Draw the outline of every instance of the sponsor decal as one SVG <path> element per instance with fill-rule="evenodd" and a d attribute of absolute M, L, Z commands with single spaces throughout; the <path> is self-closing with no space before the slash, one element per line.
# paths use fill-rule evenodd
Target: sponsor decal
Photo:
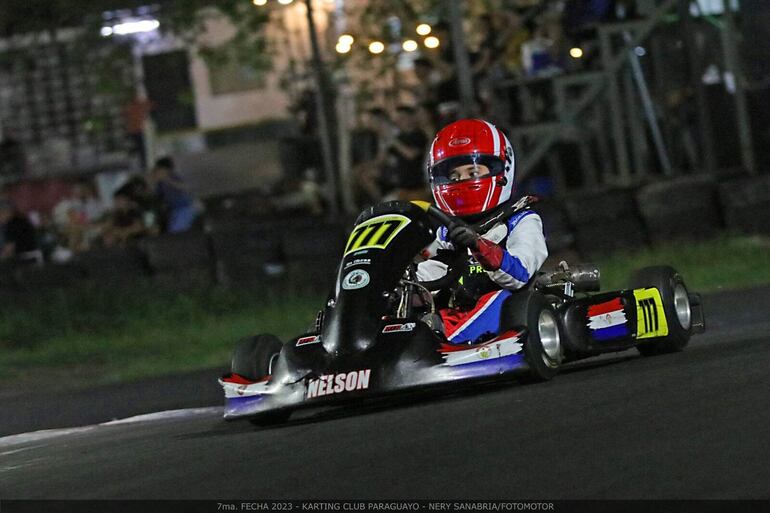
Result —
<path fill-rule="evenodd" d="M 409 218 L 405 216 L 397 214 L 389 214 L 387 215 L 378 216 L 363 222 L 355 227 L 351 234 L 345 247 L 344 256 L 365 249 L 384 249 L 396 236 L 399 232 L 411 222 Z"/>
<path fill-rule="evenodd" d="M 657 288 L 648 288 L 633 290 L 637 306 L 637 339 L 651 338 L 660 337 L 668 335 L 668 328 L 661 296 Z"/>
<path fill-rule="evenodd" d="M 519 341 L 521 337 L 520 333 L 514 330 L 502 334 L 486 343 L 471 345 L 459 344 L 455 345 L 451 344 L 443 344 L 439 350 L 442 354 L 445 360 L 444 364 L 450 366 L 458 366 L 483 361 L 491 360 L 517 354 L 522 351 L 522 345 Z"/>
<path fill-rule="evenodd" d="M 370 276 L 365 270 L 359 269 L 355 269 L 348 273 L 342 280 L 342 288 L 346 290 L 354 290 L 366 287 L 370 281 Z"/>
<path fill-rule="evenodd" d="M 406 323 L 404 324 L 393 324 L 387 325 L 383 328 L 382 333 L 410 332 L 414 330 L 416 326 L 416 323 Z"/>
<path fill-rule="evenodd" d="M 222 386 L 224 390 L 226 398 L 261 395 L 269 392 L 269 376 L 257 382 L 250 382 L 240 377 L 231 376 L 231 377 L 220 378 L 219 382 Z"/>
<path fill-rule="evenodd" d="M 603 341 L 628 336 L 630 333 L 627 324 L 627 318 L 620 298 L 619 297 L 609 301 L 589 306 L 587 311 L 588 321 L 587 325 L 591 331 L 591 336 L 598 341 Z"/>
<path fill-rule="evenodd" d="M 307 399 L 357 390 L 364 390 L 369 388 L 371 369 L 365 369 L 344 373 L 325 375 L 320 376 L 319 378 L 310 380 L 307 385 L 306 397 Z"/>
<path fill-rule="evenodd" d="M 310 344 L 319 343 L 321 339 L 322 338 L 318 335 L 313 335 L 315 336 L 310 336 L 302 337 L 297 340 L 296 345 L 297 347 Z"/>
<path fill-rule="evenodd" d="M 467 137 L 458 137 L 460 138 L 455 138 L 449 141 L 449 145 L 450 147 L 454 147 L 463 146 L 469 144 L 471 141 L 471 139 Z"/>
<path fill-rule="evenodd" d="M 478 274 L 482 274 L 486 272 L 481 265 L 477 264 L 469 264 L 468 271 L 470 275 Z"/>
<path fill-rule="evenodd" d="M 365 258 L 358 258 L 346 263 L 344 267 L 346 269 L 353 266 L 360 265 L 370 265 L 371 263 L 371 259 Z"/>

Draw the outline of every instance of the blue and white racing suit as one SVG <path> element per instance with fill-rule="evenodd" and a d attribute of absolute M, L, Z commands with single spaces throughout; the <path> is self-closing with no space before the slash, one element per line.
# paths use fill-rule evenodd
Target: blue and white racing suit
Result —
<path fill-rule="evenodd" d="M 450 308 L 440 311 L 448 341 L 457 343 L 472 342 L 489 333 L 498 334 L 500 327 L 500 314 L 503 303 L 514 290 L 524 287 L 543 264 L 548 255 L 541 218 L 534 210 L 525 209 L 515 213 L 506 220 L 498 223 L 481 236 L 480 252 L 468 250 L 468 265 L 455 292 L 465 289 L 465 295 L 473 300 L 466 308 L 450 303 Z M 441 227 L 434 242 L 428 247 L 425 256 L 431 259 L 418 263 L 417 276 L 420 281 L 430 281 L 446 276 L 447 264 L 435 258 L 443 250 L 453 250 L 454 246 L 447 238 L 447 227 Z M 483 251 L 485 245 L 494 254 L 494 258 L 488 258 L 489 251 Z"/>

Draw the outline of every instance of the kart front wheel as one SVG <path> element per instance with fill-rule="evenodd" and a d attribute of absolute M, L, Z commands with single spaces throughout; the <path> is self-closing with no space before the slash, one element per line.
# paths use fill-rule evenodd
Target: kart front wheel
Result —
<path fill-rule="evenodd" d="M 508 326 L 521 325 L 526 325 L 528 329 L 527 335 L 523 345 L 523 352 L 528 365 L 528 373 L 520 378 L 525 382 L 535 382 L 551 380 L 558 372 L 563 359 L 562 331 L 558 315 L 553 305 L 547 300 L 545 296 L 537 292 L 519 292 L 510 297 L 503 309 L 504 321 Z"/>
<path fill-rule="evenodd" d="M 631 284 L 634 289 L 654 287 L 659 290 L 668 328 L 668 335 L 640 342 L 636 347 L 643 356 L 651 356 L 682 351 L 688 343 L 692 333 L 693 323 L 693 310 L 689 293 L 682 277 L 676 270 L 668 266 L 653 266 L 640 269 L 633 274 Z"/>
<path fill-rule="evenodd" d="M 272 374 L 272 366 L 281 350 L 282 344 L 278 338 L 272 335 L 266 334 L 262 334 L 245 338 L 238 341 L 232 355 L 231 366 L 232 373 L 237 374 L 252 381 L 259 381 Z"/>

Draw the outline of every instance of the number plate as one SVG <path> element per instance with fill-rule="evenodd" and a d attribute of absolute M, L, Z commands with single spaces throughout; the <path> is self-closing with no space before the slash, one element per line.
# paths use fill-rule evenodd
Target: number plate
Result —
<path fill-rule="evenodd" d="M 396 236 L 400 231 L 410 223 L 410 219 L 404 216 L 395 214 L 389 214 L 372 218 L 360 224 L 354 229 L 349 238 L 345 249 L 344 256 L 357 251 L 367 249 L 384 249 Z"/>
<path fill-rule="evenodd" d="M 648 288 L 644 289 L 635 289 L 634 292 L 637 308 L 637 339 L 661 337 L 668 335 L 668 328 L 661 296 L 657 288 Z"/>

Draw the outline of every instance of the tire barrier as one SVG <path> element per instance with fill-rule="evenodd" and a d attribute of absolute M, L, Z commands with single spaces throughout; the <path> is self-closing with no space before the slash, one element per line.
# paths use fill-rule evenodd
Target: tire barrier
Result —
<path fill-rule="evenodd" d="M 218 283 L 228 286 L 243 285 L 251 286 L 270 283 L 281 278 L 285 271 L 283 253 L 281 245 L 281 224 L 254 220 L 252 221 L 239 220 L 238 222 L 224 223 L 214 223 L 210 236 L 215 262 L 215 273 Z"/>
<path fill-rule="evenodd" d="M 610 189 L 602 191 L 573 195 L 564 199 L 564 206 L 567 217 L 574 229 L 575 247 L 583 257 L 592 258 L 619 250 L 636 248 L 646 246 L 647 240 L 644 227 L 637 211 L 633 191 L 626 189 Z"/>
<path fill-rule="evenodd" d="M 683 238 L 704 239 L 715 235 L 723 226 L 722 218 L 717 200 L 717 190 L 715 181 L 709 177 L 685 177 L 652 184 L 642 187 L 637 193 L 637 201 L 651 242 L 658 243 Z"/>
<path fill-rule="evenodd" d="M 540 216 L 543 223 L 543 227 L 549 254 L 560 253 L 572 247 L 575 242 L 575 235 L 570 227 L 565 213 L 558 203 L 551 200 L 545 200 L 539 202 L 534 205 L 534 209 Z"/>
<path fill-rule="evenodd" d="M 205 232 L 195 231 L 143 240 L 139 247 L 102 249 L 82 253 L 66 265 L 48 264 L 42 267 L 19 267 L 7 262 L 0 263 L 0 295 L 12 297 L 15 293 L 43 288 L 65 287 L 84 281 L 110 285 L 129 285 L 145 277 L 153 277 L 160 286 L 209 285 L 213 282 L 232 287 L 274 287 L 327 292 L 334 283 L 336 268 L 352 221 L 348 218 L 337 221 L 315 218 L 266 219 L 219 211 L 207 219 Z M 677 238 L 714 236 L 726 221 L 727 227 L 738 232 L 770 234 L 770 175 L 732 179 L 719 185 L 707 177 L 685 177 L 645 186 L 636 191 L 618 188 L 571 195 L 560 202 L 549 199 L 536 204 L 534 208 L 542 217 L 550 254 L 574 259 L 572 247 L 584 258 L 594 258 L 619 250 L 629 250 Z"/>
<path fill-rule="evenodd" d="M 213 260 L 211 253 L 209 238 L 202 232 L 196 231 L 191 231 L 183 233 L 162 236 L 143 240 L 141 246 L 146 256 L 149 269 L 155 281 L 167 288 L 182 288 L 208 285 L 214 281 Z"/>
<path fill-rule="evenodd" d="M 75 285 L 83 281 L 85 274 L 83 269 L 77 265 L 72 263 L 66 263 L 64 264 L 52 264 L 43 266 L 31 265 L 22 266 L 17 268 L 14 273 L 15 277 L 15 284 L 18 290 L 25 292 L 32 293 L 38 290 L 48 288 L 64 289 Z"/>
<path fill-rule="evenodd" d="M 139 277 L 148 275 L 149 271 L 144 253 L 137 247 L 127 248 L 108 248 L 92 250 L 80 254 L 73 260 L 73 264 L 81 269 L 86 279 L 99 283 L 114 285 L 133 283 Z"/>
<path fill-rule="evenodd" d="M 770 174 L 761 176 L 732 180 L 719 185 L 719 198 L 727 228 L 741 233 L 770 235 Z"/>
<path fill-rule="evenodd" d="M 314 222 L 310 220 L 297 225 L 293 225 L 282 233 L 282 245 L 287 265 L 287 271 L 288 279 L 294 288 L 324 293 L 330 290 L 334 278 L 334 274 L 344 247 L 346 233 L 342 223 Z"/>

